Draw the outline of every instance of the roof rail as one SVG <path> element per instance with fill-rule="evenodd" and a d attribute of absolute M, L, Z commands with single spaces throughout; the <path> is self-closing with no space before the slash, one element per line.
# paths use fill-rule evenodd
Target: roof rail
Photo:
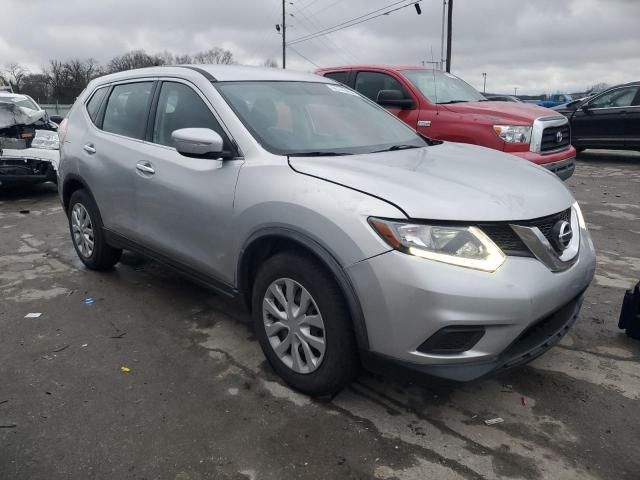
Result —
<path fill-rule="evenodd" d="M 190 65 L 164 65 L 162 66 L 171 67 L 175 67 L 186 68 L 197 72 L 204 76 L 206 79 L 212 82 L 216 82 L 217 80 L 214 76 L 204 69 L 196 66 Z"/>

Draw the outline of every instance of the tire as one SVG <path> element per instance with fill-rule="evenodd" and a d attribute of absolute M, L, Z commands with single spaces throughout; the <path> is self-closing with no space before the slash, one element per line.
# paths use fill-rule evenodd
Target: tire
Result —
<path fill-rule="evenodd" d="M 355 338 L 347 306 L 339 287 L 323 266 L 313 259 L 300 254 L 285 252 L 272 256 L 261 266 L 255 280 L 252 295 L 252 314 L 256 333 L 265 356 L 276 373 L 293 389 L 312 396 L 332 395 L 340 391 L 357 376 L 360 366 Z M 300 309 L 303 302 L 303 288 L 311 298 L 305 311 L 300 318 L 305 320 L 283 319 L 280 323 L 288 326 L 274 325 L 276 318 L 271 307 L 266 307 L 267 302 L 275 306 L 278 314 L 288 314 L 287 308 L 278 301 L 273 286 L 279 287 L 286 300 L 290 301 L 293 292 L 293 305 Z M 324 342 L 324 353 L 317 349 L 319 338 Z M 276 353 L 278 346 L 284 347 L 285 355 Z M 298 347 L 296 356 L 293 347 L 296 343 Z M 267 333 L 268 324 L 271 337 Z M 287 346 L 287 337 L 291 343 Z M 307 342 L 306 349 L 302 343 Z"/>
<path fill-rule="evenodd" d="M 579 154 L 585 151 L 586 149 L 586 147 L 575 147 L 576 149 L 576 153 Z"/>
<path fill-rule="evenodd" d="M 123 250 L 111 247 L 106 242 L 101 217 L 97 205 L 91 196 L 85 190 L 81 189 L 73 193 L 70 200 L 67 214 L 69 222 L 69 228 L 73 244 L 77 254 L 86 267 L 92 270 L 103 270 L 111 268 L 119 261 Z M 83 240 L 77 224 L 81 224 L 87 241 Z M 88 242 L 93 241 L 93 246 Z"/>

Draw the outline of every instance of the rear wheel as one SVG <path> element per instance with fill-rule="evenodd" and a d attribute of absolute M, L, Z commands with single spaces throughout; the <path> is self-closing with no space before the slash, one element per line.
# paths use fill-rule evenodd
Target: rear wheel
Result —
<path fill-rule="evenodd" d="M 80 259 L 89 269 L 102 270 L 110 268 L 120 260 L 122 250 L 111 247 L 106 242 L 99 211 L 92 197 L 84 190 L 78 190 L 72 194 L 68 209 L 69 226 L 72 240 L 76 252 Z"/>
<path fill-rule="evenodd" d="M 252 299 L 253 319 L 257 335 L 264 353 L 272 367 L 291 387 L 309 395 L 324 395 L 337 393 L 358 374 L 359 364 L 356 344 L 347 307 L 339 287 L 328 272 L 317 262 L 305 256 L 291 253 L 280 253 L 268 259 L 260 269 L 255 280 Z"/>

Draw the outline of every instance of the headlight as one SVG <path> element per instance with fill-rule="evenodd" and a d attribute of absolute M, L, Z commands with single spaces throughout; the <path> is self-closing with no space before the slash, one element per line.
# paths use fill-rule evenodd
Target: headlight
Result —
<path fill-rule="evenodd" d="M 586 223 L 578 203 L 577 201 L 572 205 L 574 210 L 576 213 L 579 227 L 586 230 L 587 228 Z"/>
<path fill-rule="evenodd" d="M 31 146 L 32 148 L 36 148 L 58 150 L 59 148 L 59 140 L 58 133 L 54 131 L 40 130 L 36 130 L 35 135 L 32 141 Z"/>
<path fill-rule="evenodd" d="M 450 264 L 489 272 L 493 272 L 499 268 L 505 260 L 505 255 L 493 241 L 477 227 L 455 226 L 443 226 L 416 224 L 370 218 L 369 223 L 384 240 L 395 249 L 408 254 Z"/>
<path fill-rule="evenodd" d="M 494 125 L 493 128 L 497 135 L 507 143 L 512 143 L 529 144 L 531 139 L 532 126 L 526 126 L 500 125 Z"/>

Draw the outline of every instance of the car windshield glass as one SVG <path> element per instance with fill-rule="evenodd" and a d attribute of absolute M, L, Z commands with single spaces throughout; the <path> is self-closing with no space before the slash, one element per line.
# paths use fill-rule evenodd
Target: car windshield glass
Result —
<path fill-rule="evenodd" d="M 0 96 L 0 101 L 9 101 L 21 107 L 27 108 L 33 110 L 38 110 L 38 108 L 33 101 L 26 97 L 4 97 Z"/>
<path fill-rule="evenodd" d="M 431 102 L 440 104 L 453 103 L 482 101 L 487 99 L 470 85 L 454 75 L 445 72 L 434 70 L 404 70 L 402 73 L 408 78 L 410 82 L 420 90 L 427 98 Z"/>
<path fill-rule="evenodd" d="M 214 84 L 245 125 L 264 148 L 273 153 L 284 155 L 330 156 L 368 153 L 385 150 L 392 150 L 396 145 L 420 147 L 428 144 L 405 124 L 372 102 L 346 87 L 335 84 L 287 81 L 239 81 L 235 82 L 219 82 Z"/>

